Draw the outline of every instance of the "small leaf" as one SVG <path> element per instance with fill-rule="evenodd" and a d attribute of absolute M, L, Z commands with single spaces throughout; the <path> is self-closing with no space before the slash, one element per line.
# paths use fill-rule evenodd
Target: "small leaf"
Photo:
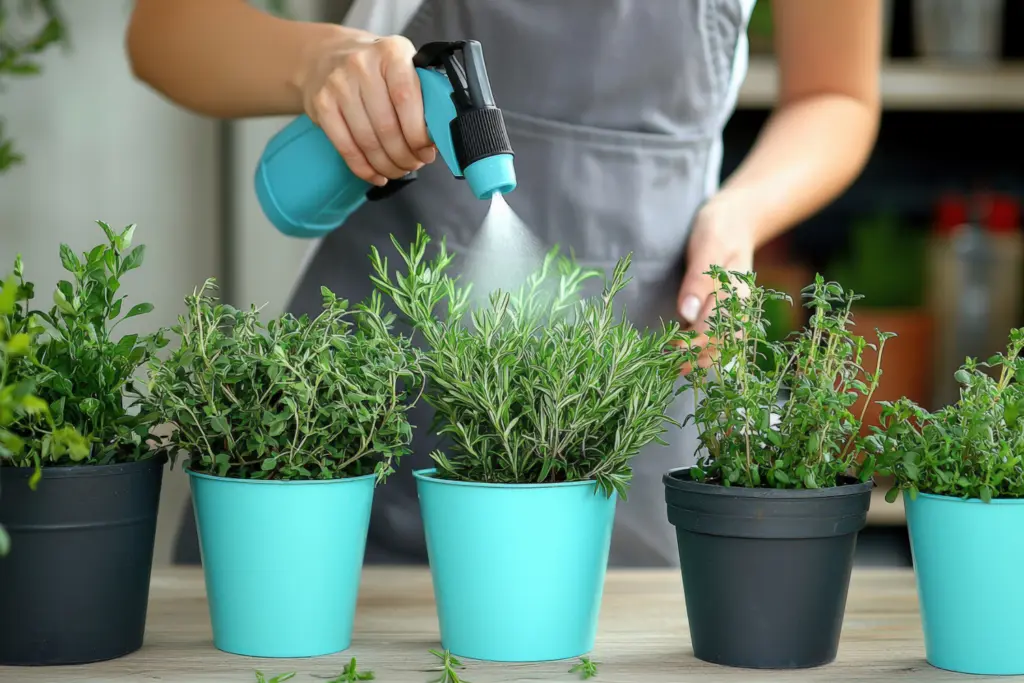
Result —
<path fill-rule="evenodd" d="M 140 303 L 133 306 L 125 316 L 126 319 L 149 313 L 154 310 L 154 305 L 150 303 Z"/>

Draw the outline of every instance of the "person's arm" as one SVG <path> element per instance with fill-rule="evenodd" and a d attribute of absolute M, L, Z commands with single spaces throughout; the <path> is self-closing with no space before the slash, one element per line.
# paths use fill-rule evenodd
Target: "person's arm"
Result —
<path fill-rule="evenodd" d="M 178 105 L 208 116 L 230 118 L 307 113 L 323 129 L 355 175 L 379 185 L 432 161 L 436 155 L 425 126 L 419 83 L 412 61 L 416 49 L 402 36 L 379 37 L 360 30 L 330 24 L 284 20 L 248 5 L 245 0 L 137 0 L 127 29 L 126 48 L 134 75 Z"/>
<path fill-rule="evenodd" d="M 310 51 L 320 44 L 363 33 L 356 30 L 335 25 L 284 20 L 251 6 L 244 0 L 137 0 L 128 27 L 126 45 L 132 70 L 137 77 L 180 106 L 205 115 L 224 118 L 295 114 L 303 113 L 303 100 L 299 80 Z"/>
<path fill-rule="evenodd" d="M 755 249 L 821 209 L 839 195 L 860 173 L 873 147 L 880 119 L 881 0 L 772 0 L 776 52 L 780 75 L 779 103 L 748 156 L 698 214 L 690 242 L 687 271 L 679 296 L 680 311 L 685 321 L 701 331 L 706 328 L 703 322 L 713 307 L 713 283 L 703 274 L 713 263 L 729 270 L 750 270 Z"/>

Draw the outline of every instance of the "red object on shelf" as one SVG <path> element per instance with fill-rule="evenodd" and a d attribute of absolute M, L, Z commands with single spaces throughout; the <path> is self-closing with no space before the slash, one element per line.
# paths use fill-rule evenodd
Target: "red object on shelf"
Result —
<path fill-rule="evenodd" d="M 998 195 L 990 198 L 990 203 L 988 207 L 988 214 L 986 223 L 989 230 L 1001 233 L 1014 232 L 1020 230 L 1020 204 L 1014 197 L 1005 195 Z"/>
<path fill-rule="evenodd" d="M 941 235 L 949 235 L 967 222 L 968 213 L 966 200 L 962 196 L 949 194 L 941 197 L 937 203 L 934 231 Z"/>

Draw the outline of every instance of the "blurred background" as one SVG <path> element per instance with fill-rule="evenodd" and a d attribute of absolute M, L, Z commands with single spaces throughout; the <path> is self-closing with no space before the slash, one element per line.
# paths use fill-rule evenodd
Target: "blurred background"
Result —
<path fill-rule="evenodd" d="M 879 401 L 906 395 L 932 409 L 957 397 L 950 376 L 966 355 L 986 357 L 1003 348 L 1009 329 L 1024 324 L 1024 264 L 1020 204 L 1024 196 L 1024 115 L 1024 0 L 887 0 L 884 20 L 886 59 L 882 77 L 884 112 L 880 136 L 866 171 L 836 203 L 757 255 L 756 271 L 763 284 L 794 295 L 819 272 L 867 296 L 856 315 L 866 334 L 877 327 L 900 335 L 888 344 Z M 128 0 L 0 0 L 0 270 L 6 271 L 18 252 L 25 258 L 27 274 L 44 293 L 61 277 L 57 246 L 63 241 L 79 252 L 101 241 L 97 218 L 117 228 L 136 222 L 136 242 L 147 244 L 146 266 L 131 285 L 131 303 L 147 301 L 156 305 L 155 313 L 129 321 L 139 332 L 170 324 L 183 312 L 182 297 L 208 277 L 217 277 L 228 302 L 264 304 L 266 315 L 277 315 L 286 304 L 298 269 L 312 243 L 282 237 L 263 217 L 253 192 L 252 174 L 264 144 L 289 118 L 224 123 L 195 116 L 169 104 L 133 79 L 124 54 L 124 33 L 132 3 Z M 726 129 L 724 175 L 731 173 L 750 147 L 776 101 L 777 76 L 771 51 L 771 0 L 758 0 L 749 28 L 751 63 L 735 112 Z M 860 563 L 910 566 L 902 504 L 884 504 L 880 486 L 858 548 Z M 155 562 L 168 563 L 188 486 L 178 467 L 166 478 Z M 336 19 L 338 4 L 329 0 L 286 0 L 286 12 L 299 19 Z M 775 311 L 773 329 L 779 336 L 803 322 L 798 309 Z M 28 46 L 40 72 L 15 68 L 14 50 Z M 46 8 L 56 10 L 60 19 L 47 27 Z"/>

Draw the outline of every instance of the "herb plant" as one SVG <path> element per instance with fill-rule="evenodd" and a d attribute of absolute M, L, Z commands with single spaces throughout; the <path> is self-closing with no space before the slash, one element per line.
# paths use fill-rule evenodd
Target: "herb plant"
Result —
<path fill-rule="evenodd" d="M 441 664 L 441 677 L 431 680 L 431 683 L 471 683 L 459 676 L 457 670 L 465 668 L 461 661 L 447 650 L 441 651 L 434 649 L 430 649 L 429 652 L 440 660 Z"/>
<path fill-rule="evenodd" d="M 849 331 L 852 304 L 861 297 L 819 277 L 802 292 L 811 317 L 804 329 L 779 342 L 769 341 L 764 313 L 766 302 L 789 299 L 785 294 L 757 286 L 754 273 L 727 272 L 715 266 L 708 272 L 716 282 L 716 304 L 710 322 L 711 363 L 698 363 L 699 348 L 691 347 L 686 351 L 697 402 L 692 418 L 699 428 L 701 445 L 706 449 L 691 472 L 696 480 L 731 486 L 811 489 L 838 485 L 853 465 L 860 445 L 858 433 L 864 416 L 851 414 L 851 408 L 861 396 L 866 396 L 865 408 L 881 377 L 882 348 L 890 334 L 878 332 L 878 354 L 876 368 L 861 368 L 862 355 L 869 342 Z M 757 363 L 764 355 L 770 359 L 768 363 Z"/>
<path fill-rule="evenodd" d="M 919 492 L 963 498 L 973 498 L 988 502 L 994 498 L 1024 498 L 1024 360 L 1020 356 L 1024 346 L 1024 328 L 1011 331 L 1006 353 L 994 355 L 985 362 L 968 359 L 954 375 L 961 387 L 959 401 L 932 413 L 905 398 L 882 404 L 880 424 L 867 439 L 868 447 L 877 455 L 877 470 L 894 477 L 895 483 L 885 496 L 889 502 L 894 502 L 900 490 L 906 490 L 913 500 Z"/>
<path fill-rule="evenodd" d="M 683 337 L 676 324 L 667 324 L 657 332 L 641 331 L 613 312 L 614 297 L 626 286 L 630 258 L 620 260 L 600 296 L 585 299 L 580 296 L 583 283 L 600 273 L 582 269 L 553 249 L 541 265 L 516 292 L 493 291 L 488 305 L 470 311 L 470 285 L 463 287 L 446 272 L 453 258 L 442 242 L 435 258 L 427 261 L 426 252 L 430 239 L 421 227 L 415 242 L 407 252 L 394 239 L 408 272 L 390 277 L 387 261 L 372 249 L 373 280 L 378 289 L 392 299 L 427 342 L 424 364 L 429 380 L 425 399 L 435 408 L 440 434 L 450 437 L 448 452 L 432 452 L 439 477 L 467 481 L 502 483 L 535 483 L 595 480 L 606 493 L 618 492 L 624 498 L 631 475 L 629 461 L 646 444 L 659 440 L 670 419 L 664 414 L 676 391 L 682 357 L 676 345 Z"/>
<path fill-rule="evenodd" d="M 293 678 L 297 675 L 295 672 L 291 672 L 280 674 L 269 679 L 259 670 L 255 671 L 256 683 L 283 683 Z"/>
<path fill-rule="evenodd" d="M 255 306 L 246 311 L 215 301 L 215 280 L 209 280 L 186 299 L 188 311 L 173 329 L 181 342 L 165 361 L 152 363 L 147 406 L 176 427 L 167 447 L 188 452 L 192 471 L 223 477 L 258 479 L 332 479 L 376 473 L 381 481 L 392 472 L 394 463 L 409 450 L 413 430 L 407 419 L 407 394 L 421 389 L 423 381 L 418 359 L 407 340 L 390 334 L 394 315 L 384 315 L 379 293 L 355 308 L 323 287 L 323 311 L 314 319 L 286 314 L 264 325 Z"/>
<path fill-rule="evenodd" d="M 18 346 L 32 345 L 34 352 L 7 368 L 7 380 L 23 386 L 32 385 L 37 396 L 46 404 L 52 420 L 41 420 L 31 415 L 15 418 L 7 430 L 17 439 L 0 465 L 35 466 L 37 478 L 41 466 L 77 464 L 100 465 L 146 459 L 154 454 L 148 445 L 156 415 L 132 411 L 138 398 L 134 375 L 166 341 L 161 334 L 115 336 L 116 327 L 123 321 L 152 311 L 152 304 L 140 303 L 123 312 L 125 296 L 119 294 L 124 277 L 143 264 L 144 246 L 131 247 L 135 226 L 129 226 L 118 234 L 99 221 L 108 241 L 77 257 L 67 245 L 61 245 L 60 258 L 71 280 L 61 280 L 54 291 L 52 308 L 47 312 L 31 308 L 35 285 L 25 280 L 20 257 L 15 262 L 14 285 L 4 285 L 3 296 L 8 302 L 13 293 L 15 304 L 12 313 L 0 314 L 4 327 Z"/>
<path fill-rule="evenodd" d="M 0 88 L 4 87 L 7 76 L 24 77 L 40 74 L 41 68 L 38 57 L 50 47 L 66 40 L 66 29 L 56 0 L 0 0 Z M 41 26 L 27 35 L 21 36 L 10 30 L 11 9 L 15 5 L 20 5 L 27 14 L 38 11 L 43 19 Z M 23 162 L 24 158 L 15 148 L 12 140 L 5 135 L 3 124 L 0 120 L 0 173 L 8 170 L 15 165 Z"/>
<path fill-rule="evenodd" d="M 596 663 L 592 661 L 588 656 L 579 657 L 579 662 L 570 668 L 569 673 L 579 673 L 582 679 L 588 679 L 596 676 L 598 672 Z"/>
<path fill-rule="evenodd" d="M 353 657 L 338 677 L 331 680 L 329 683 L 354 683 L 358 681 L 375 680 L 375 674 L 371 671 L 364 671 L 360 672 L 357 667 L 357 659 Z"/>

